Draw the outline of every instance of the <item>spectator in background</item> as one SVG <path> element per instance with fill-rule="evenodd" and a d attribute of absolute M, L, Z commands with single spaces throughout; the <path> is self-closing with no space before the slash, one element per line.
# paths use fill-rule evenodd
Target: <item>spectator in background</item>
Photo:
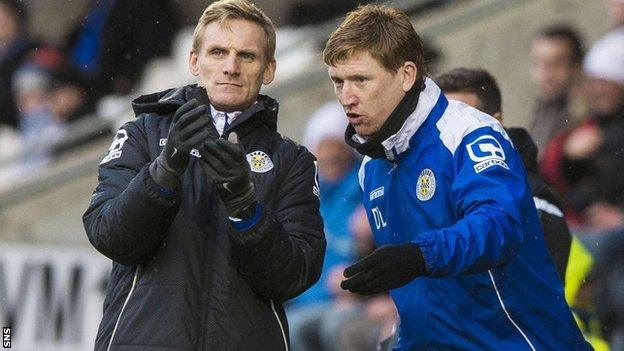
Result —
<path fill-rule="evenodd" d="M 4 163 L 0 169 L 0 186 L 19 180 L 30 178 L 36 170 L 48 164 L 58 152 L 76 145 L 58 148 L 56 142 L 61 140 L 65 134 L 69 122 L 84 115 L 92 106 L 86 88 L 79 78 L 71 74 L 67 67 L 63 53 L 52 47 L 40 45 L 25 53 L 15 70 L 8 85 L 15 107 L 14 115 L 16 127 L 8 137 L 11 141 L 0 150 L 0 163 Z M 7 139 L 7 133 L 2 137 Z"/>
<path fill-rule="evenodd" d="M 611 18 L 614 29 L 619 27 L 624 26 L 624 0 L 606 0 L 608 13 Z"/>
<path fill-rule="evenodd" d="M 568 257 L 570 250 L 571 236 L 562 213 L 560 201 L 552 193 L 548 187 L 539 176 L 537 170 L 537 147 L 526 130 L 522 128 L 506 128 L 508 134 L 512 140 L 515 147 L 523 159 L 536 208 L 537 208 L 549 253 L 554 263 L 560 278 L 564 281 Z M 441 75 L 436 78 L 436 82 L 449 99 L 457 100 L 465 103 L 491 115 L 503 124 L 502 103 L 501 93 L 496 81 L 489 72 L 481 69 L 475 69 L 457 68 Z"/>
<path fill-rule="evenodd" d="M 288 316 L 293 351 L 374 350 L 381 338 L 387 337 L 394 322 L 396 313 L 390 300 L 383 296 L 364 302 L 354 295 L 339 288 L 343 270 L 358 258 L 370 252 L 371 233 L 365 213 L 361 212 L 361 193 L 357 179 L 359 166 L 358 157 L 344 142 L 344 134 L 347 124 L 342 107 L 336 102 L 328 102 L 313 113 L 308 122 L 304 134 L 303 143 L 317 157 L 321 203 L 320 211 L 323 218 L 327 245 L 321 277 L 317 283 L 304 293 L 289 303 Z"/>
<path fill-rule="evenodd" d="M 41 50 L 30 55 L 28 61 L 19 68 L 15 73 L 12 86 L 16 99 L 16 105 L 18 109 L 19 123 L 19 128 L 20 132 L 27 144 L 47 143 L 56 138 L 52 135 L 58 135 L 61 122 L 55 118 L 52 108 L 50 99 L 51 83 L 52 76 L 57 65 L 60 61 L 54 62 L 55 58 L 49 59 L 41 56 L 48 56 Z"/>
<path fill-rule="evenodd" d="M 293 301 L 297 304 L 320 303 L 329 301 L 332 297 L 331 288 L 328 284 L 328 279 L 335 268 L 352 264 L 357 257 L 354 248 L 354 237 L 349 227 L 349 219 L 361 203 L 361 196 L 357 178 L 359 166 L 355 153 L 344 143 L 344 131 L 347 123 L 341 106 L 336 102 L 330 102 L 322 106 L 312 114 L 305 129 L 303 143 L 317 158 L 321 204 L 320 211 L 324 221 L 324 227 L 327 244 L 322 273 L 319 282 Z"/>
<path fill-rule="evenodd" d="M 28 54 L 36 45 L 30 40 L 26 31 L 27 19 L 27 13 L 22 1 L 16 0 L 0 0 L 0 124 L 14 127 L 18 127 L 18 118 L 14 92 L 12 87 L 12 83 L 16 71 L 23 62 Z"/>
<path fill-rule="evenodd" d="M 596 43 L 589 52 L 584 61 L 584 69 L 586 76 L 583 91 L 589 113 L 583 121 L 557 135 L 545 148 L 540 165 L 540 169 L 546 181 L 552 185 L 557 192 L 565 195 L 575 222 L 580 225 L 589 218 L 583 215 L 590 215 L 595 218 L 600 218 L 618 221 L 612 214 L 612 205 L 619 206 L 624 200 L 624 185 L 621 181 L 621 174 L 624 174 L 624 93 L 624 28 L 615 30 Z"/>
<path fill-rule="evenodd" d="M 44 166 L 51 160 L 52 154 L 51 146 L 64 135 L 66 126 L 63 120 L 56 118 L 52 104 L 51 95 L 51 81 L 55 70 L 61 62 L 62 56 L 54 50 L 40 49 L 29 54 L 25 62 L 15 72 L 11 86 L 16 102 L 18 122 L 19 127 L 16 132 L 16 139 L 11 146 L 14 149 L 9 152 L 12 162 L 4 165 L 0 170 L 0 181 L 5 182 L 10 182 L 18 179 L 22 180 L 31 177 L 36 170 Z"/>
<path fill-rule="evenodd" d="M 73 122 L 85 116 L 93 111 L 95 102 L 88 89 L 88 84 L 82 76 L 72 68 L 65 66 L 54 72 L 51 78 L 50 94 L 52 109 L 56 118 L 65 122 Z"/>
<path fill-rule="evenodd" d="M 531 48 L 531 75 L 536 84 L 538 94 L 531 121 L 529 125 L 529 131 L 540 151 L 550 139 L 560 130 L 567 127 L 573 120 L 572 103 L 575 97 L 574 86 L 581 76 L 581 67 L 583 56 L 583 50 L 581 41 L 575 30 L 565 25 L 557 25 L 543 29 L 533 41 Z"/>
<path fill-rule="evenodd" d="M 93 0 L 83 20 L 68 38 L 67 49 L 70 64 L 90 80 L 97 94 L 115 93 L 125 95 L 130 93 L 149 60 L 158 56 L 168 55 L 175 32 L 179 29 L 175 8 L 170 0 L 136 0 L 130 1 L 108 0 Z"/>

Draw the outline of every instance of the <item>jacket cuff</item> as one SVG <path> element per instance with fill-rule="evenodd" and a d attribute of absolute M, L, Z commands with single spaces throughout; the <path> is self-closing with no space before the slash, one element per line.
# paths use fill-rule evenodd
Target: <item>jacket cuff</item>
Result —
<path fill-rule="evenodd" d="M 247 219 L 242 219 L 231 217 L 229 217 L 231 225 L 238 231 L 246 231 L 253 228 L 260 220 L 262 217 L 263 212 L 263 208 L 260 203 L 256 203 L 253 215 Z"/>
<path fill-rule="evenodd" d="M 411 243 L 417 244 L 424 259 L 425 269 L 425 276 L 431 276 L 436 269 L 436 264 L 438 255 L 437 248 L 429 242 L 423 238 L 418 235 Z"/>
<path fill-rule="evenodd" d="M 255 224 L 245 230 L 238 230 L 234 225 L 230 225 L 228 231 L 235 247 L 244 250 L 251 250 L 255 252 L 262 249 L 267 242 L 267 238 L 274 238 L 277 231 L 279 231 L 279 225 L 264 205 L 261 205 L 262 210 L 258 212 L 260 215 Z"/>
<path fill-rule="evenodd" d="M 155 181 L 149 171 L 149 165 L 146 165 L 143 170 L 142 182 L 145 187 L 146 192 L 149 198 L 161 205 L 167 207 L 174 207 L 178 199 L 177 191 L 173 190 L 167 188 L 162 186 Z"/>
<path fill-rule="evenodd" d="M 164 195 L 169 195 L 174 193 L 179 184 L 179 180 L 177 176 L 164 165 L 162 160 L 159 155 L 149 166 L 149 172 L 152 179 L 158 186 L 159 191 L 162 189 Z"/>

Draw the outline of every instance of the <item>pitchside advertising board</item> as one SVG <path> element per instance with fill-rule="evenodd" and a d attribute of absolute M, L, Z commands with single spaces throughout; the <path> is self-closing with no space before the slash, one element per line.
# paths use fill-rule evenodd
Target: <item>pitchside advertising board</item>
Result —
<path fill-rule="evenodd" d="M 60 350 L 75 351 L 92 350 L 99 322 L 102 315 L 102 306 L 105 290 L 111 267 L 111 262 L 90 248 L 82 247 L 25 246 L 0 243 L 0 327 L 3 333 L 2 349 L 29 351 L 39 350 L 44 351 Z"/>

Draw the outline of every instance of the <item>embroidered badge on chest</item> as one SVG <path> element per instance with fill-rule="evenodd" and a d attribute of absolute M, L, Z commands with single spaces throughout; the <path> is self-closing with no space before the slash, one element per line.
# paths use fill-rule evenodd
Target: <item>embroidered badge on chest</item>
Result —
<path fill-rule="evenodd" d="M 272 169 L 274 165 L 272 161 L 266 153 L 258 150 L 250 153 L 246 155 L 247 160 L 250 165 L 251 171 L 258 173 L 263 173 L 267 172 Z"/>
<path fill-rule="evenodd" d="M 436 181 L 435 176 L 432 170 L 428 168 L 424 168 L 426 169 L 422 170 L 417 181 L 416 192 L 417 198 L 422 201 L 427 201 L 431 199 L 435 193 L 436 187 Z"/>

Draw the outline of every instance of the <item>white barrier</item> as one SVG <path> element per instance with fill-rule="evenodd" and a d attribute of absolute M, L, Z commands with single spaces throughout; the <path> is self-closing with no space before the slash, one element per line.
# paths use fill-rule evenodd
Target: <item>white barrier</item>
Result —
<path fill-rule="evenodd" d="M 97 330 L 102 314 L 102 304 L 107 281 L 110 274 L 111 262 L 92 249 L 85 247 L 53 247 L 0 244 L 0 328 L 10 327 L 11 350 L 32 351 L 63 350 L 74 351 L 92 350 Z M 4 336 L 3 343 L 8 339 Z"/>

